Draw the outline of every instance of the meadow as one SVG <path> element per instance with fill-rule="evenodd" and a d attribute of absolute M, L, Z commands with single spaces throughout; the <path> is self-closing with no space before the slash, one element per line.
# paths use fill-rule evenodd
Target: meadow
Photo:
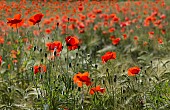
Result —
<path fill-rule="evenodd" d="M 0 0 L 0 5 L 0 110 L 169 110 L 170 108 L 170 31 L 170 4 L 169 0 L 155 0 L 123 1 L 115 0 L 93 1 L 88 0 L 74 1 L 63 1 L 43 0 L 29 1 L 27 0 L 13 1 Z"/>

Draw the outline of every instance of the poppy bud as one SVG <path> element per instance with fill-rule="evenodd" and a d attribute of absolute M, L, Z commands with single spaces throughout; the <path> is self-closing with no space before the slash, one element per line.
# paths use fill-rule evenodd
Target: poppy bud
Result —
<path fill-rule="evenodd" d="M 70 62 L 69 65 L 70 69 L 72 66 L 72 64 Z"/>
<path fill-rule="evenodd" d="M 98 51 L 99 47 L 99 46 L 97 46 L 96 48 Z"/>
<path fill-rule="evenodd" d="M 91 59 L 89 63 L 91 64 L 92 63 Z"/>
<path fill-rule="evenodd" d="M 38 93 L 38 98 L 39 100 L 40 96 Z"/>
<path fill-rule="evenodd" d="M 8 91 L 11 92 L 11 88 L 9 87 L 8 86 Z"/>
<path fill-rule="evenodd" d="M 90 57 L 90 54 L 87 54 L 87 57 Z"/>
<path fill-rule="evenodd" d="M 92 81 L 94 81 L 93 77 L 91 80 Z"/>
<path fill-rule="evenodd" d="M 137 76 L 136 78 L 135 76 L 136 82 L 138 80 Z"/>
<path fill-rule="evenodd" d="M 76 57 L 78 57 L 78 53 L 76 53 Z"/>
<path fill-rule="evenodd" d="M 36 45 L 33 49 L 35 52 L 37 47 L 36 48 Z"/>
<path fill-rule="evenodd" d="M 55 56 L 57 52 L 55 50 L 54 52 L 54 56 Z"/>
<path fill-rule="evenodd" d="M 117 80 L 117 75 L 114 75 L 114 82 L 118 81 Z"/>
<path fill-rule="evenodd" d="M 31 67 L 31 71 L 33 72 L 33 67 Z"/>
<path fill-rule="evenodd" d="M 106 70 L 107 74 L 109 71 L 108 67 Z"/>
<path fill-rule="evenodd" d="M 158 103 L 158 100 L 156 100 L 156 103 Z"/>
<path fill-rule="evenodd" d="M 78 49 L 80 49 L 80 46 L 78 46 Z"/>
<path fill-rule="evenodd" d="M 95 65 L 96 70 L 98 66 L 99 65 Z"/>
<path fill-rule="evenodd" d="M 41 52 L 42 52 L 42 49 L 38 50 Z"/>
<path fill-rule="evenodd" d="M 60 79 L 60 75 L 58 75 L 58 79 Z"/>
<path fill-rule="evenodd" d="M 57 91 L 58 87 L 57 88 L 56 86 L 55 91 Z"/>
<path fill-rule="evenodd" d="M 82 88 L 78 87 L 78 91 L 81 91 L 81 89 Z"/>
<path fill-rule="evenodd" d="M 45 53 L 45 57 L 47 57 L 47 53 Z"/>
<path fill-rule="evenodd" d="M 59 24 L 57 21 L 57 26 L 58 28 Z"/>
<path fill-rule="evenodd" d="M 105 81 L 103 79 L 102 83 L 105 84 Z"/>
<path fill-rule="evenodd" d="M 127 98 L 128 97 L 124 97 L 125 101 Z"/>
<path fill-rule="evenodd" d="M 143 82 L 141 82 L 141 85 L 143 85 Z"/>

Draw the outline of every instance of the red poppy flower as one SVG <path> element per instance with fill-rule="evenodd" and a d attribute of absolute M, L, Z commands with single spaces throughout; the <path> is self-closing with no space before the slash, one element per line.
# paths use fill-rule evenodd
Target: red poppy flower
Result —
<path fill-rule="evenodd" d="M 105 55 L 104 54 L 101 58 L 103 62 L 104 63 L 111 59 L 116 59 L 116 52 L 106 52 Z"/>
<path fill-rule="evenodd" d="M 0 44 L 3 44 L 4 42 L 4 38 L 0 36 Z"/>
<path fill-rule="evenodd" d="M 36 14 L 29 19 L 29 24 L 32 25 L 36 25 L 34 24 L 39 23 L 44 15 L 41 13 L 40 14 Z"/>
<path fill-rule="evenodd" d="M 117 45 L 118 45 L 121 39 L 122 38 L 115 38 L 113 39 L 112 40 L 112 44 Z"/>
<path fill-rule="evenodd" d="M 3 59 L 2 61 L 2 56 L 0 56 L 0 64 L 1 66 Z"/>
<path fill-rule="evenodd" d="M 136 66 L 134 67 L 132 67 L 128 69 L 128 76 L 133 76 L 137 75 L 140 71 L 140 68 Z"/>
<path fill-rule="evenodd" d="M 78 8 L 79 12 L 82 12 L 84 8 L 84 7 L 80 5 Z"/>
<path fill-rule="evenodd" d="M 92 95 L 96 92 L 99 92 L 104 93 L 105 92 L 105 88 L 101 88 L 99 84 L 98 86 L 91 88 L 89 93 Z"/>
<path fill-rule="evenodd" d="M 61 53 L 62 47 L 62 43 L 59 41 L 53 41 L 55 42 L 50 42 L 45 45 L 49 48 L 47 49 L 53 52 L 55 49 L 56 51 L 58 54 L 57 54 L 58 56 L 60 51 Z"/>
<path fill-rule="evenodd" d="M 73 78 L 74 83 L 76 83 L 78 87 L 82 87 L 83 85 L 84 82 L 87 86 L 89 86 L 91 85 L 90 77 L 89 79 L 89 73 L 87 72 L 83 73 L 83 74 L 79 72 L 80 73 L 75 74 Z"/>
<path fill-rule="evenodd" d="M 33 67 L 34 71 L 34 74 L 36 74 L 40 72 L 46 72 L 47 70 L 46 71 L 46 66 L 45 65 L 41 65 L 39 66 L 37 65 Z"/>
<path fill-rule="evenodd" d="M 21 14 L 17 14 L 13 17 L 15 18 L 7 18 L 8 22 L 7 23 L 10 27 L 17 28 L 18 28 L 23 25 L 24 21 L 25 20 L 21 19 Z"/>
<path fill-rule="evenodd" d="M 164 15 L 163 13 L 160 17 L 161 19 L 165 19 L 166 17 L 165 13 Z"/>
<path fill-rule="evenodd" d="M 80 43 L 79 39 L 75 36 L 69 36 L 65 38 L 66 43 L 69 50 L 73 50 L 77 49 Z"/>
<path fill-rule="evenodd" d="M 162 38 L 158 38 L 158 42 L 159 44 L 163 44 L 163 42 Z"/>
<path fill-rule="evenodd" d="M 115 28 L 110 28 L 109 31 L 111 33 L 115 31 Z"/>
<path fill-rule="evenodd" d="M 125 40 L 127 39 L 127 35 L 125 34 L 123 34 L 124 41 Z"/>
<path fill-rule="evenodd" d="M 49 33 L 50 35 L 51 31 L 50 29 L 46 29 L 45 31 L 48 35 Z"/>

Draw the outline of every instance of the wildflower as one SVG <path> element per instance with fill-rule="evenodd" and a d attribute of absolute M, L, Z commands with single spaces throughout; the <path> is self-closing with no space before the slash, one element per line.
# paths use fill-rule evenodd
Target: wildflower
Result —
<path fill-rule="evenodd" d="M 79 12 L 82 12 L 84 8 L 81 4 L 78 8 Z"/>
<path fill-rule="evenodd" d="M 49 33 L 50 35 L 51 31 L 50 29 L 46 29 L 45 31 L 48 35 Z"/>
<path fill-rule="evenodd" d="M 165 19 L 166 17 L 165 13 L 164 15 L 163 13 L 160 17 L 161 19 Z"/>
<path fill-rule="evenodd" d="M 40 14 L 36 14 L 29 19 L 29 24 L 32 25 L 36 25 L 34 24 L 39 23 L 44 15 L 41 13 Z"/>
<path fill-rule="evenodd" d="M 109 31 L 111 33 L 115 31 L 115 28 L 110 28 Z"/>
<path fill-rule="evenodd" d="M 61 52 L 62 50 L 62 43 L 59 41 L 56 41 L 52 42 L 46 43 L 46 47 L 47 46 L 49 51 L 54 52 L 55 49 L 57 53 Z M 57 55 L 59 55 L 58 53 Z"/>
<path fill-rule="evenodd" d="M 121 39 L 122 38 L 114 38 L 116 39 L 112 39 L 112 44 L 117 45 L 118 45 Z"/>
<path fill-rule="evenodd" d="M 127 35 L 125 34 L 123 34 L 124 41 L 125 40 L 127 39 Z"/>
<path fill-rule="evenodd" d="M 129 68 L 128 71 L 128 76 L 133 76 L 137 75 L 140 71 L 140 68 L 136 66 Z"/>
<path fill-rule="evenodd" d="M 0 56 L 0 66 L 2 64 L 3 60 L 2 61 L 2 56 Z"/>
<path fill-rule="evenodd" d="M 163 44 L 163 42 L 162 38 L 158 38 L 158 42 L 159 44 Z"/>
<path fill-rule="evenodd" d="M 17 56 L 18 52 L 16 50 L 12 50 L 11 53 L 11 57 L 13 58 L 17 58 Z"/>
<path fill-rule="evenodd" d="M 166 30 L 164 29 L 162 29 L 161 32 L 162 34 L 166 34 Z"/>
<path fill-rule="evenodd" d="M 104 54 L 101 58 L 103 62 L 104 63 L 111 59 L 116 59 L 116 52 L 106 52 L 105 55 Z"/>
<path fill-rule="evenodd" d="M 0 44 L 3 44 L 4 42 L 4 38 L 0 36 Z"/>
<path fill-rule="evenodd" d="M 136 40 L 138 40 L 138 36 L 134 36 L 134 40 L 138 41 Z"/>
<path fill-rule="evenodd" d="M 19 61 L 15 59 L 11 62 L 13 62 L 15 64 Z"/>
<path fill-rule="evenodd" d="M 39 66 L 37 65 L 33 67 L 34 71 L 33 69 L 34 73 L 35 74 L 36 74 L 40 72 L 46 72 L 47 70 L 46 71 L 46 66 L 45 65 L 41 65 Z"/>
<path fill-rule="evenodd" d="M 89 77 L 89 73 L 87 72 L 83 73 L 83 74 L 79 72 L 78 73 L 74 75 L 73 79 L 74 83 L 76 83 L 78 87 L 82 87 L 83 85 L 84 82 L 87 86 L 91 85 L 91 82 Z"/>
<path fill-rule="evenodd" d="M 66 43 L 69 50 L 73 50 L 77 49 L 80 43 L 79 39 L 75 36 L 69 36 L 65 38 Z"/>
<path fill-rule="evenodd" d="M 92 95 L 96 92 L 99 92 L 104 93 L 105 92 L 105 88 L 101 88 L 99 84 L 98 86 L 91 88 L 89 93 Z"/>
<path fill-rule="evenodd" d="M 17 14 L 13 17 L 15 18 L 7 18 L 8 22 L 7 23 L 10 27 L 17 28 L 23 25 L 24 21 L 25 20 L 21 19 L 21 14 Z"/>
<path fill-rule="evenodd" d="M 148 42 L 144 41 L 143 44 L 143 46 L 147 46 L 148 44 Z"/>

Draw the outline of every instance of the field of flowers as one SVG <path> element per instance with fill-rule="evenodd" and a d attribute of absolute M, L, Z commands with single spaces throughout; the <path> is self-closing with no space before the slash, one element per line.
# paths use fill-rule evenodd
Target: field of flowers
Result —
<path fill-rule="evenodd" d="M 116 2 L 119 0 L 97 1 L 92 1 L 86 0 L 76 1 L 34 0 L 30 1 L 26 0 L 11 1 L 1 0 L 0 3 L 0 110 L 169 110 L 170 108 L 170 31 L 170 0 L 152 0 L 130 1 Z"/>

